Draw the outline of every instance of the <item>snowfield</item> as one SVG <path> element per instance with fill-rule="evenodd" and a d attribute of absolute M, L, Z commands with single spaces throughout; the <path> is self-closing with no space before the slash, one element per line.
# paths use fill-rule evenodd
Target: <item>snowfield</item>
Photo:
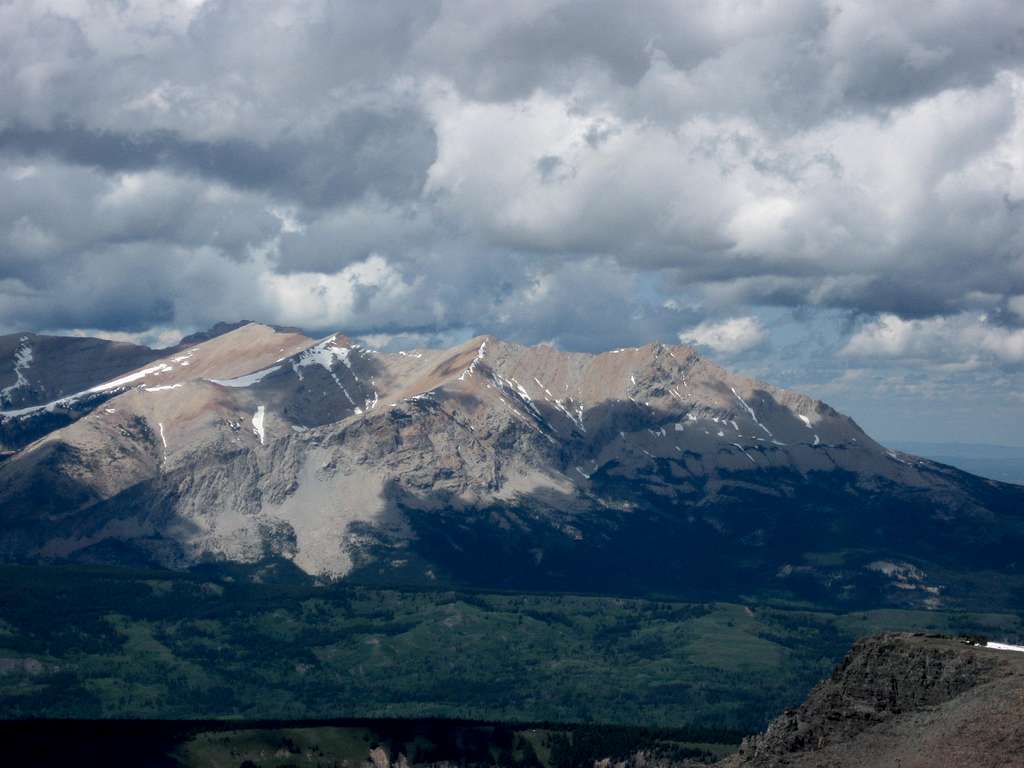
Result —
<path fill-rule="evenodd" d="M 985 647 L 990 649 L 1011 651 L 1024 652 L 1024 646 L 993 642 L 987 642 Z"/>

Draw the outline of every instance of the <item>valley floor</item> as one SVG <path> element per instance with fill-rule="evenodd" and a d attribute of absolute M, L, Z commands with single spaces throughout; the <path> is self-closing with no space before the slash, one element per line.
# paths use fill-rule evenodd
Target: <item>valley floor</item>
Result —
<path fill-rule="evenodd" d="M 984 633 L 994 640 L 1017 640 L 1024 635 L 1024 623 L 1017 614 L 883 610 L 840 614 L 801 608 L 592 596 L 415 591 L 275 581 L 273 569 L 256 572 L 215 570 L 180 573 L 93 568 L 0 566 L 0 709 L 6 719 L 34 717 L 207 719 L 293 719 L 352 717 L 441 717 L 510 722 L 594 722 L 649 726 L 701 726 L 754 732 L 785 707 L 799 703 L 816 681 L 827 675 L 856 638 L 887 630 Z"/>

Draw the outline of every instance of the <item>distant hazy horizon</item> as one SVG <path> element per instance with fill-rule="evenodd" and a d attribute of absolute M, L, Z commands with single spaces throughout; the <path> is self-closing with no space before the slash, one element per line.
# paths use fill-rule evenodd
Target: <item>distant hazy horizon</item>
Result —
<path fill-rule="evenodd" d="M 1020 484 L 1024 484 L 1024 447 L 1001 445 L 954 442 L 948 443 L 936 443 L 901 441 L 897 440 L 889 441 L 882 440 L 883 444 L 893 448 L 951 465 L 980 476 L 995 480 Z"/>

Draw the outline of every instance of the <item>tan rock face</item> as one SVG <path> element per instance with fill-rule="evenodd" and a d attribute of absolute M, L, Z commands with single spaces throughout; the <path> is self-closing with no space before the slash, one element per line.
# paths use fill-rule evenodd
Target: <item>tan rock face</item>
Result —
<path fill-rule="evenodd" d="M 397 548 L 422 578 L 445 570 L 430 558 L 464 558 L 492 546 L 498 550 L 464 571 L 508 568 L 513 579 L 535 568 L 537 580 L 560 573 L 559 557 L 581 558 L 589 545 L 608 556 L 624 540 L 628 558 L 664 546 L 661 556 L 698 562 L 708 548 L 724 547 L 773 578 L 800 577 L 803 541 L 870 535 L 892 517 L 886 498 L 910 497 L 918 520 L 994 519 L 1003 495 L 969 484 L 959 472 L 882 448 L 849 419 L 816 400 L 727 372 L 685 347 L 654 344 L 593 355 L 525 347 L 482 336 L 453 349 L 379 353 L 338 334 L 316 341 L 297 333 L 251 324 L 154 360 L 61 402 L 2 419 L 0 430 L 40 428 L 45 433 L 0 465 L 0 503 L 8 523 L 0 551 L 7 557 L 81 557 L 109 539 L 137 546 L 158 563 L 180 566 L 211 558 L 253 562 L 267 556 L 286 556 L 305 572 L 337 579 Z M 75 421 L 46 433 L 46 422 L 72 410 Z M 929 584 L 928 598 L 941 601 L 941 587 Z M 851 507 L 875 521 L 850 519 Z M 857 573 L 883 574 L 856 564 Z"/>

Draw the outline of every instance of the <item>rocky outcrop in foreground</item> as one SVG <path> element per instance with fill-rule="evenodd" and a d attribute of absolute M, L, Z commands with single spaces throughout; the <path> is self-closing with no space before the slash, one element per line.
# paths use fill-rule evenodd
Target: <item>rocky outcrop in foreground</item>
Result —
<path fill-rule="evenodd" d="M 738 752 L 720 764 L 721 768 L 773 768 L 777 766 L 848 768 L 895 766 L 906 768 L 942 767 L 1005 768 L 1024 766 L 1024 652 L 983 647 L 961 639 L 913 634 L 888 634 L 859 641 L 831 676 L 814 688 L 798 709 L 788 710 L 770 724 L 765 732 L 745 740 Z"/>
<path fill-rule="evenodd" d="M 1024 768 L 1024 646 L 987 647 L 984 640 L 920 634 L 894 633 L 859 640 L 829 678 L 818 684 L 798 708 L 785 711 L 762 733 L 745 739 L 736 753 L 713 765 L 717 768 L 989 768 Z M 706 761 L 673 759 L 652 751 L 639 751 L 627 758 L 607 758 L 593 762 L 595 768 L 708 768 Z M 371 751 L 365 768 L 409 768 L 404 754 L 391 761 L 382 749 Z"/>

